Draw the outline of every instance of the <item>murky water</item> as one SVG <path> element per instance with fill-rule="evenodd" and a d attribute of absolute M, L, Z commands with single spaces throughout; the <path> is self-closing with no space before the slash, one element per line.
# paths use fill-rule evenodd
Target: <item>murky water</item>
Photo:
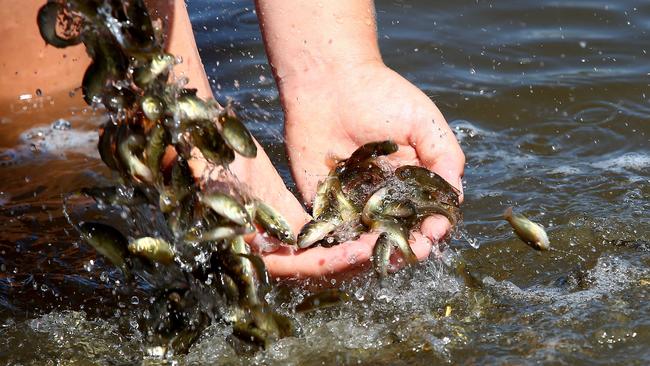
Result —
<path fill-rule="evenodd" d="M 430 364 L 434 363 L 487 364 L 650 364 L 650 114 L 650 34 L 650 6 L 647 1 L 430 1 L 377 1 L 382 53 L 387 63 L 420 87 L 436 102 L 452 126 L 467 156 L 464 226 L 445 253 L 445 261 L 464 259 L 479 285 L 469 286 L 441 261 L 433 260 L 392 277 L 383 289 L 363 276 L 343 286 L 354 295 L 352 303 L 297 317 L 301 334 L 278 342 L 270 350 L 248 357 L 236 356 L 225 339 L 226 326 L 213 325 L 187 355 L 176 358 L 181 364 L 332 364 Z M 132 293 L 115 284 L 121 277 L 77 239 L 62 217 L 60 194 L 107 180 L 107 172 L 94 151 L 94 130 L 101 115 L 79 108 L 55 118 L 48 110 L 47 98 L 26 103 L 15 101 L 0 121 L 0 170 L 2 174 L 0 193 L 0 361 L 4 364 L 131 364 L 143 360 L 142 341 L 133 316 L 149 298 L 143 289 Z M 275 87 L 265 56 L 251 2 L 192 1 L 190 10 L 205 64 L 218 98 L 231 98 L 240 104 L 251 129 L 277 162 L 284 177 L 289 180 L 282 138 L 282 116 Z M 540 255 L 515 239 L 499 215 L 510 204 L 547 227 L 554 251 Z M 273 295 L 297 303 L 305 292 L 299 289 L 283 289 Z M 55 123 L 60 116 L 72 124 Z"/>

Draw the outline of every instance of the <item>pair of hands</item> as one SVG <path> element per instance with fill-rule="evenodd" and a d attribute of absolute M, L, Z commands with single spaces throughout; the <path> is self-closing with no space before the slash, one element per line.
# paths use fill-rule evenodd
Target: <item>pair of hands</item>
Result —
<path fill-rule="evenodd" d="M 287 150 L 294 179 L 305 203 L 311 204 L 318 183 L 329 174 L 331 157 L 346 157 L 363 144 L 374 141 L 390 139 L 399 144 L 399 151 L 386 158 L 393 165 L 420 165 L 436 172 L 462 192 L 461 180 L 464 164 L 464 155 L 441 113 L 430 99 L 415 86 L 380 62 L 370 62 L 336 71 L 325 79 L 308 82 L 287 77 L 278 82 L 285 115 L 285 133 Z M 340 244 L 330 248 L 316 247 L 297 251 L 284 247 L 277 251 L 264 254 L 263 258 L 271 274 L 276 277 L 316 277 L 341 273 L 369 263 L 377 234 L 368 233 L 355 240 Z M 296 233 L 311 219 L 296 199 L 286 188 L 265 153 L 260 149 L 256 159 L 237 159 L 230 168 L 242 182 L 247 184 L 255 195 L 281 212 L 288 220 Z M 445 217 L 434 215 L 424 220 L 418 232 L 412 232 L 410 243 L 419 260 L 425 260 L 436 243 L 449 232 L 450 224 Z M 251 240 L 253 245 L 264 239 L 259 235 Z M 204 168 L 196 162 L 193 167 L 198 172 Z"/>

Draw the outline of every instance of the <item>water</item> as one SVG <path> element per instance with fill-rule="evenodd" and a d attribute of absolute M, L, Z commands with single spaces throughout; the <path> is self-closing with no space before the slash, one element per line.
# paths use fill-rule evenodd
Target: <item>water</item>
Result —
<path fill-rule="evenodd" d="M 392 277 L 383 289 L 362 276 L 344 286 L 355 298 L 349 304 L 297 317 L 301 335 L 278 342 L 270 350 L 246 357 L 235 355 L 225 338 L 227 326 L 214 325 L 178 363 L 263 364 L 435 364 L 648 364 L 650 360 L 650 150 L 649 55 L 650 5 L 643 1 L 475 1 L 433 2 L 421 1 L 377 1 L 381 47 L 385 62 L 424 90 L 434 100 L 452 126 L 467 157 L 463 233 L 453 240 L 446 252 L 447 261 L 462 258 L 482 287 L 469 287 L 441 261 L 433 260 Z M 94 151 L 94 130 L 101 115 L 85 108 L 71 108 L 63 115 L 52 115 L 47 97 L 37 97 L 29 102 L 13 101 L 0 120 L 0 167 L 3 179 L 0 188 L 0 362 L 12 364 L 130 364 L 143 359 L 141 336 L 133 319 L 149 296 L 143 288 L 132 293 L 115 284 L 121 276 L 78 240 L 61 215 L 61 193 L 106 181 L 108 174 Z M 217 98 L 236 100 L 251 129 L 290 181 L 282 137 L 282 112 L 263 49 L 252 2 L 191 1 L 190 11 L 201 51 Z M 547 227 L 554 251 L 540 255 L 517 240 L 499 215 L 510 204 Z M 282 288 L 271 295 L 297 303 L 306 290 Z M 63 129 L 51 127 L 59 117 L 71 123 Z"/>

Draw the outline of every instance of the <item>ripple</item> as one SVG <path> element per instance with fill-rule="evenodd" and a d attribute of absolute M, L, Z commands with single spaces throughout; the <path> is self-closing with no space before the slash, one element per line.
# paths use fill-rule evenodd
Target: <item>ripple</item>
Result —
<path fill-rule="evenodd" d="M 642 171 L 646 171 L 650 166 L 650 153 L 631 152 L 622 155 L 590 164 L 595 168 L 617 172 L 624 172 L 625 170 Z"/>

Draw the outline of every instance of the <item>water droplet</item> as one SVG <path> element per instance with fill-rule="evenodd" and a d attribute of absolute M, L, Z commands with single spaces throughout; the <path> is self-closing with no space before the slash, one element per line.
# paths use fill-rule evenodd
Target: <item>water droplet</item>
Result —
<path fill-rule="evenodd" d="M 360 288 L 356 290 L 354 294 L 355 298 L 360 301 L 363 301 L 365 298 L 363 289 Z"/>
<path fill-rule="evenodd" d="M 140 304 L 139 303 L 139 298 L 137 296 L 133 296 L 131 299 L 131 304 L 136 305 Z"/>
<path fill-rule="evenodd" d="M 580 41 L 579 44 L 581 48 L 586 48 L 587 44 L 587 42 L 585 41 Z"/>
<path fill-rule="evenodd" d="M 71 128 L 71 124 L 70 122 L 66 120 L 61 118 L 62 119 L 58 119 L 52 123 L 51 128 L 55 130 L 68 130 Z"/>
<path fill-rule="evenodd" d="M 42 96 L 42 92 L 41 89 L 36 89 L 35 93 L 37 97 L 38 95 L 39 97 Z"/>

